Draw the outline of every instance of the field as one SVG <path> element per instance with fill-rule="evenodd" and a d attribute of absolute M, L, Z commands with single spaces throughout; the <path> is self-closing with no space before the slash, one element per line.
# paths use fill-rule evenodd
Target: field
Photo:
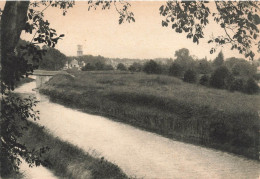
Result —
<path fill-rule="evenodd" d="M 80 109 L 86 112 L 102 115 L 126 123 L 175 139 L 203 145 L 246 156 L 251 158 L 258 159 L 259 145 L 259 129 L 260 129 L 258 112 L 260 104 L 260 100 L 259 95 L 247 95 L 240 93 L 232 93 L 227 91 L 208 88 L 201 86 L 185 83 L 176 78 L 162 75 L 147 75 L 142 73 L 102 72 L 78 72 L 73 74 L 75 77 L 68 75 L 56 75 L 39 91 L 50 96 L 51 100 L 62 103 L 68 106 Z"/>

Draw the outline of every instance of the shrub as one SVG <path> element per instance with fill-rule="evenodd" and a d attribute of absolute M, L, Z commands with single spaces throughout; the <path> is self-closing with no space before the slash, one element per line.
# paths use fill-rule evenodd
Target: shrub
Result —
<path fill-rule="evenodd" d="M 238 78 L 238 79 L 233 80 L 230 86 L 230 91 L 241 91 L 242 92 L 244 88 L 244 84 L 242 79 Z"/>
<path fill-rule="evenodd" d="M 199 83 L 202 85 L 207 86 L 209 84 L 209 80 L 210 80 L 208 75 L 204 75 L 202 76 L 201 77 Z"/>
<path fill-rule="evenodd" d="M 181 66 L 177 63 L 173 63 L 170 67 L 169 70 L 169 75 L 177 77 L 181 77 L 182 76 L 183 70 Z"/>
<path fill-rule="evenodd" d="M 117 70 L 124 71 L 128 70 L 127 69 L 125 65 L 121 63 L 120 62 L 117 66 Z"/>
<path fill-rule="evenodd" d="M 145 73 L 150 74 L 160 74 L 162 73 L 162 69 L 160 65 L 155 62 L 154 60 L 150 60 L 150 61 L 145 63 L 143 70 Z"/>
<path fill-rule="evenodd" d="M 96 69 L 95 66 L 89 63 L 83 67 L 82 70 L 83 71 L 92 71 Z"/>
<path fill-rule="evenodd" d="M 223 88 L 222 89 L 226 87 L 226 80 L 230 77 L 230 73 L 226 66 L 221 66 L 217 68 L 216 69 L 211 76 L 210 81 L 210 85 L 215 88 L 221 88 L 219 89 Z"/>
<path fill-rule="evenodd" d="M 114 67 L 113 66 L 109 64 L 110 65 L 105 65 L 104 68 L 104 70 L 114 70 Z"/>
<path fill-rule="evenodd" d="M 95 70 L 104 70 L 104 68 L 105 64 L 102 62 L 98 62 L 96 63 L 95 64 Z"/>
<path fill-rule="evenodd" d="M 129 71 L 134 72 L 138 72 L 142 71 L 142 65 L 140 63 L 134 62 L 128 69 Z"/>
<path fill-rule="evenodd" d="M 251 94 L 258 93 L 259 89 L 259 86 L 258 85 L 253 78 L 249 78 L 246 83 L 245 88 L 245 92 L 249 94 Z"/>
<path fill-rule="evenodd" d="M 195 83 L 197 79 L 197 75 L 195 71 L 193 70 L 187 70 L 184 74 L 184 79 L 182 79 L 186 82 L 191 83 Z"/>

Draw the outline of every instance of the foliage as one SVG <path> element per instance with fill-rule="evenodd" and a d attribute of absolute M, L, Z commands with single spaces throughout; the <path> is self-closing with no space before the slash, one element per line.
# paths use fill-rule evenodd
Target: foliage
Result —
<path fill-rule="evenodd" d="M 105 73 L 85 72 L 81 72 L 73 79 L 75 81 L 56 79 L 56 76 L 49 81 L 46 86 L 39 90 L 45 94 L 49 95 L 52 100 L 82 110 L 88 113 L 93 113 L 107 116 L 111 119 L 115 119 L 159 134 L 177 139 L 213 147 L 227 151 L 258 158 L 259 132 L 259 118 L 258 113 L 259 99 L 259 95 L 247 95 L 240 93 L 232 93 L 226 90 L 220 90 L 211 88 L 207 88 L 197 85 L 186 83 L 176 78 L 164 75 L 149 75 L 142 73 L 109 72 Z M 218 139 L 220 135 L 225 135 L 224 143 Z M 63 93 L 64 89 L 68 93 Z M 225 130 L 221 130 L 222 125 Z"/>
<path fill-rule="evenodd" d="M 4 126 L 6 127 L 1 129 L 1 154 L 5 154 L 1 157 L 1 167 L 5 166 L 7 170 L 1 169 L 1 175 L 7 174 L 9 169 L 9 171 L 18 169 L 20 161 L 18 155 L 26 159 L 27 163 L 39 165 L 41 162 L 33 152 L 28 151 L 24 145 L 18 143 L 17 140 L 21 135 L 19 130 L 18 132 L 14 126 L 13 128 L 14 117 L 17 118 L 22 117 L 22 120 L 26 120 L 29 117 L 34 117 L 31 113 L 31 105 L 34 101 L 28 98 L 19 100 L 18 99 L 14 100 L 6 92 L 6 90 L 13 90 L 16 81 L 32 72 L 34 68 L 32 64 L 39 63 L 46 51 L 41 49 L 36 45 L 40 44 L 44 44 L 50 47 L 54 48 L 57 43 L 64 35 L 57 35 L 56 30 L 50 27 L 50 23 L 44 19 L 44 11 L 49 7 L 57 7 L 62 10 L 62 14 L 65 15 L 68 9 L 73 7 L 74 1 L 6 1 L 4 10 L 0 11 L 1 21 L 1 93 L 6 96 L 2 98 L 1 112 L 1 127 Z M 133 13 L 129 11 L 130 4 L 127 2 L 120 2 L 121 8 L 118 8 L 114 0 L 115 7 L 120 15 L 119 21 L 119 25 L 125 20 L 129 22 L 134 20 Z M 27 33 L 32 34 L 33 37 L 30 43 L 19 45 L 18 43 L 21 33 L 23 30 Z M 53 52 L 55 57 L 61 57 L 62 55 L 56 53 L 52 48 L 51 52 Z M 54 70 L 58 69 L 62 65 L 54 63 Z M 104 4 L 100 1 L 94 3 L 95 5 Z M 7 111 L 12 109 L 13 115 Z M 111 1 L 104 3 L 106 4 L 113 3 Z M 90 7 L 93 2 L 89 0 Z M 47 66 L 42 64 L 44 69 Z M 41 11 L 39 7 L 44 7 Z M 28 61 L 28 56 L 32 61 Z M 2 162 L 6 162 L 4 166 Z M 49 62 L 52 59 L 48 58 Z M 103 6 L 104 9 L 107 6 Z"/>
<path fill-rule="evenodd" d="M 112 65 L 108 64 L 107 63 L 104 67 L 104 70 L 110 71 L 108 70 L 114 70 L 114 67 Z"/>
<path fill-rule="evenodd" d="M 90 63 L 87 63 L 83 68 L 82 66 L 82 71 L 91 71 L 95 70 L 95 66 Z"/>
<path fill-rule="evenodd" d="M 212 67 L 210 62 L 205 59 L 202 59 L 197 62 L 197 65 L 196 69 L 199 74 L 208 74 L 212 72 Z"/>
<path fill-rule="evenodd" d="M 260 51 L 260 44 L 258 39 L 259 35 L 259 31 L 258 26 L 260 24 L 259 11 L 259 2 L 255 1 L 215 1 L 215 8 L 209 8 L 211 4 L 205 1 L 167 1 L 166 5 L 162 5 L 159 10 L 161 15 L 165 17 L 165 20 L 162 20 L 162 26 L 168 27 L 169 26 L 173 29 L 178 33 L 187 33 L 187 38 L 191 38 L 193 42 L 198 44 L 200 39 L 204 37 L 204 31 L 205 27 L 209 24 L 210 15 L 212 16 L 214 21 L 225 31 L 225 35 L 220 35 L 209 40 L 208 43 L 214 43 L 217 45 L 211 49 L 210 52 L 211 53 L 215 52 L 217 47 L 229 44 L 231 44 L 231 50 L 236 49 L 247 58 L 253 59 L 255 55 L 256 51 Z"/>
<path fill-rule="evenodd" d="M 209 84 L 210 79 L 209 76 L 204 74 L 203 77 L 202 75 L 199 81 L 200 84 L 206 86 L 210 85 Z"/>
<path fill-rule="evenodd" d="M 143 71 L 148 74 L 160 74 L 162 71 L 161 66 L 153 60 L 151 60 L 149 61 L 144 64 Z"/>
<path fill-rule="evenodd" d="M 223 65 L 224 61 L 224 56 L 222 51 L 220 51 L 217 57 L 214 59 L 213 64 L 215 67 L 221 67 L 219 66 Z"/>
<path fill-rule="evenodd" d="M 238 91 L 243 92 L 244 88 L 244 84 L 243 79 L 239 78 L 238 78 L 234 80 L 233 80 L 230 86 L 230 91 Z"/>
<path fill-rule="evenodd" d="M 105 63 L 103 62 L 99 62 L 95 63 L 95 69 L 98 70 L 103 70 L 105 65 Z"/>
<path fill-rule="evenodd" d="M 97 61 L 99 62 L 94 63 L 96 64 L 87 63 L 82 69 L 82 71 L 99 71 L 106 70 L 104 71 L 114 70 L 114 69 L 112 65 L 108 65 L 103 62 Z"/>
<path fill-rule="evenodd" d="M 243 61 L 241 60 L 242 61 L 237 61 L 232 67 L 231 71 L 234 76 L 249 77 L 251 77 L 255 75 L 257 71 L 257 70 L 256 66 L 255 66 L 244 60 Z"/>
<path fill-rule="evenodd" d="M 194 69 L 195 67 L 195 63 L 194 59 L 190 56 L 189 50 L 185 48 L 181 48 L 183 49 L 180 49 L 176 51 L 175 50 L 175 54 L 176 60 L 175 58 L 174 62 L 180 65 L 183 71 L 185 71 L 189 69 Z"/>
<path fill-rule="evenodd" d="M 141 72 L 143 67 L 142 66 L 140 63 L 134 62 L 133 64 L 129 66 L 128 70 L 132 72 Z"/>
<path fill-rule="evenodd" d="M 187 70 L 184 74 L 184 76 L 183 81 L 186 82 L 191 83 L 195 83 L 197 79 L 197 75 L 195 71 L 193 70 Z"/>
<path fill-rule="evenodd" d="M 119 63 L 117 66 L 117 70 L 124 71 L 128 70 L 127 69 L 126 67 L 123 63 Z"/>
<path fill-rule="evenodd" d="M 23 131 L 28 129 L 29 125 L 27 121 L 29 117 L 34 120 L 38 120 L 39 119 L 38 115 L 40 111 L 34 111 L 33 108 L 37 102 L 34 98 L 21 98 L 8 93 L 7 95 L 2 97 L 1 102 L 1 110 L 0 123 L 1 131 L 0 129 L 1 137 L 1 143 L 0 148 L 1 146 L 0 165 L 0 173 L 1 177 L 8 176 L 10 173 L 18 171 L 21 161 L 19 156 L 23 158 L 28 162 L 30 166 L 44 164 L 46 165 L 49 162 L 43 161 L 38 157 L 48 149 L 48 147 L 44 147 L 36 150 L 34 149 L 29 150 L 24 144 L 17 141 L 17 137 L 18 138 L 23 136 Z M 19 123 L 21 125 L 16 125 Z"/>
<path fill-rule="evenodd" d="M 39 62 L 39 67 L 40 69 L 51 70 L 61 70 L 63 68 L 67 61 L 67 57 L 62 53 L 58 50 L 54 48 L 44 46 L 46 47 L 43 47 L 46 51 L 45 55 L 43 57 Z"/>
<path fill-rule="evenodd" d="M 252 94 L 260 92 L 259 91 L 259 86 L 258 85 L 253 78 L 249 78 L 246 83 L 245 88 L 245 92 L 249 94 Z"/>
<path fill-rule="evenodd" d="M 225 88 L 227 84 L 226 81 L 229 78 L 230 74 L 229 70 L 224 66 L 221 66 L 217 68 L 212 74 L 210 80 L 210 85 L 213 87 L 217 88 L 221 88 L 221 89 Z"/>
<path fill-rule="evenodd" d="M 224 63 L 224 67 L 225 66 L 231 71 L 233 66 L 237 63 L 241 61 L 245 61 L 243 60 L 245 59 L 241 58 L 232 57 L 230 58 L 225 59 Z"/>

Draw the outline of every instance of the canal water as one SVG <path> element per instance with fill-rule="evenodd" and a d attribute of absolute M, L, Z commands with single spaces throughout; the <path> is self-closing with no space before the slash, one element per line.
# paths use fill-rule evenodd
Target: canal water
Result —
<path fill-rule="evenodd" d="M 144 131 L 128 125 L 110 120 L 100 116 L 87 114 L 49 101 L 48 97 L 40 94 L 33 90 L 36 86 L 35 81 L 24 85 L 17 89 L 16 92 L 23 93 L 30 93 L 37 96 L 40 101 L 37 107 L 40 111 L 40 119 L 37 123 L 47 128 L 53 135 L 71 143 L 86 151 L 94 151 L 105 157 L 105 159 L 118 165 L 127 175 L 139 178 L 157 179 L 192 178 L 240 178 L 251 179 L 260 178 L 260 162 L 248 159 L 216 150 L 172 140 L 150 132 Z"/>

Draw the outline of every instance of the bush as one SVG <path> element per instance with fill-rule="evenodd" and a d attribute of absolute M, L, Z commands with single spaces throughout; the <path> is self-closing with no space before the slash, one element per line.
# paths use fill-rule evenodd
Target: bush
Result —
<path fill-rule="evenodd" d="M 210 81 L 210 85 L 215 88 L 219 88 L 221 89 L 225 88 L 227 84 L 226 80 L 230 77 L 230 73 L 226 66 L 221 66 L 217 68 L 216 69 L 211 76 Z"/>
<path fill-rule="evenodd" d="M 258 85 L 253 78 L 249 78 L 246 83 L 245 88 L 245 92 L 249 94 L 252 94 L 260 92 L 259 91 L 259 86 Z"/>
<path fill-rule="evenodd" d="M 134 62 L 128 69 L 129 71 L 134 72 L 138 72 L 142 71 L 142 65 L 140 63 Z"/>
<path fill-rule="evenodd" d="M 143 70 L 145 73 L 150 74 L 160 74 L 162 73 L 162 69 L 160 65 L 155 62 L 154 60 L 150 60 L 150 61 L 145 63 Z"/>
<path fill-rule="evenodd" d="M 95 64 L 95 70 L 104 70 L 104 68 L 105 64 L 102 62 L 98 62 L 96 63 Z"/>
<path fill-rule="evenodd" d="M 117 66 L 117 70 L 124 71 L 128 70 L 127 69 L 125 65 L 121 63 L 120 62 Z"/>
<path fill-rule="evenodd" d="M 207 86 L 209 84 L 209 80 L 210 80 L 208 75 L 204 75 L 202 76 L 201 77 L 199 83 L 202 85 Z"/>
<path fill-rule="evenodd" d="M 169 70 L 169 75 L 177 77 L 181 77 L 182 76 L 183 70 L 181 66 L 177 63 L 173 63 L 170 67 Z"/>
<path fill-rule="evenodd" d="M 104 68 L 104 70 L 109 70 L 107 71 L 111 70 L 114 70 L 114 67 L 113 66 L 109 64 L 110 65 L 105 65 Z"/>
<path fill-rule="evenodd" d="M 197 75 L 195 71 L 193 70 L 187 70 L 184 75 L 184 79 L 182 79 L 186 82 L 191 83 L 195 83 L 197 79 Z"/>
<path fill-rule="evenodd" d="M 237 79 L 233 80 L 230 86 L 230 91 L 241 91 L 242 92 L 244 88 L 244 84 L 242 79 L 238 78 L 240 79 Z"/>
<path fill-rule="evenodd" d="M 83 71 L 91 71 L 95 70 L 95 66 L 89 63 L 83 67 L 82 70 Z"/>

